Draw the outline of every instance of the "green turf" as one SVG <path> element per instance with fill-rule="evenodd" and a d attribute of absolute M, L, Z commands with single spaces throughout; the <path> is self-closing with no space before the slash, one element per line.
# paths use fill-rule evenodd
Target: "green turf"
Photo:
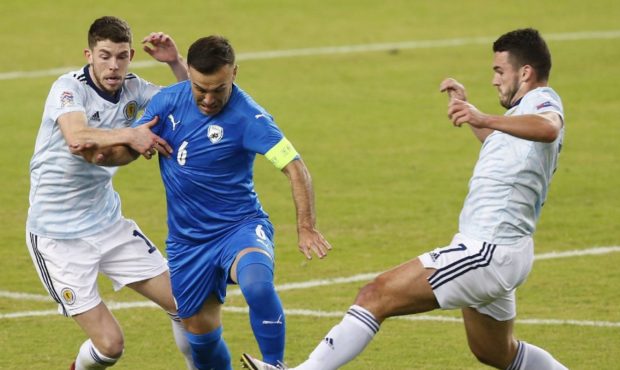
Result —
<path fill-rule="evenodd" d="M 277 284 L 378 272 L 449 241 L 457 226 L 458 216 L 479 146 L 467 128 L 455 129 L 446 118 L 446 98 L 437 91 L 442 78 L 452 76 L 466 84 L 471 102 L 487 113 L 502 113 L 492 82 L 490 42 L 452 46 L 241 61 L 237 82 L 271 113 L 306 161 L 314 180 L 320 229 L 335 247 L 326 260 L 305 262 L 297 250 L 293 208 L 287 179 L 261 157 L 256 164 L 256 188 L 277 229 Z M 134 30 L 135 44 L 150 31 L 171 32 L 183 52 L 196 38 L 216 32 L 230 38 L 239 53 L 411 41 L 483 38 L 491 40 L 512 28 L 534 26 L 545 35 L 620 30 L 620 6 L 615 0 L 583 1 L 526 0 L 517 2 L 475 1 L 343 0 L 306 2 L 279 0 L 189 1 L 175 4 L 165 1 L 0 1 L 0 21 L 4 51 L 0 56 L 0 74 L 82 66 L 87 29 L 93 18 L 110 13 L 127 19 Z M 618 100 L 620 37 L 549 41 L 554 63 L 550 82 L 563 98 L 566 114 L 566 136 L 559 166 L 535 236 L 537 253 L 620 245 L 620 106 Z M 517 323 L 516 332 L 522 338 L 546 348 L 572 369 L 618 369 L 620 337 L 619 252 L 605 255 L 537 261 L 528 281 L 518 292 L 520 320 L 575 320 L 617 323 L 615 327 Z M 0 291 L 44 294 L 24 243 L 24 225 L 28 204 L 28 166 L 46 95 L 56 75 L 33 78 L 0 79 L 0 145 L 7 151 L 0 159 L 5 188 L 0 194 Z M 428 321 L 388 320 L 367 351 L 344 369 L 484 369 L 467 350 L 462 323 Z M 62 369 L 68 366 L 84 336 L 73 322 L 57 315 L 10 318 L 0 316 L 0 369 Z M 166 316 L 154 308 L 117 310 L 116 314 L 126 334 L 126 353 L 115 369 L 182 369 L 182 361 L 173 344 Z M 155 162 L 140 160 L 120 170 L 115 180 L 126 216 L 134 219 L 161 248 L 166 234 L 164 196 Z M 344 313 L 364 281 L 281 292 L 285 308 Z M 302 361 L 339 317 L 288 316 L 287 359 L 292 365 Z M 225 336 L 235 360 L 243 351 L 258 352 L 244 313 L 224 312 Z M 0 315 L 56 309 L 51 303 L 0 297 Z M 165 66 L 132 69 L 141 76 L 166 85 L 174 80 Z M 103 297 L 125 303 L 141 299 L 131 291 L 112 292 L 107 280 L 101 279 Z M 245 307 L 242 297 L 231 297 L 226 306 Z M 148 57 L 138 49 L 135 61 L 148 61 Z M 433 315 L 455 317 L 459 314 L 440 312 Z"/>

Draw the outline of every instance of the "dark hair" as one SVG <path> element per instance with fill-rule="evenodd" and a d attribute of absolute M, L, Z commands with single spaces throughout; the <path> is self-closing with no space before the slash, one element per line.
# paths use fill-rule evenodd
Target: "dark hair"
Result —
<path fill-rule="evenodd" d="M 218 71 L 222 67 L 226 65 L 235 65 L 235 54 L 232 46 L 227 39 L 221 36 L 213 35 L 212 36 L 204 37 L 197 40 L 189 47 L 187 58 L 188 65 L 202 74 L 211 74 Z"/>
<path fill-rule="evenodd" d="M 131 44 L 132 40 L 132 36 L 130 27 L 124 20 L 111 16 L 105 16 L 95 20 L 90 27 L 88 34 L 88 44 L 90 49 L 93 49 L 98 41 L 107 40 L 117 43 L 127 43 Z"/>
<path fill-rule="evenodd" d="M 536 72 L 537 77 L 539 81 L 544 81 L 548 80 L 551 67 L 551 56 L 546 43 L 537 30 L 529 27 L 524 29 L 518 29 L 507 33 L 498 38 L 493 45 L 493 52 L 508 52 L 510 60 L 514 67 L 520 67 L 524 65 L 531 65 Z"/>

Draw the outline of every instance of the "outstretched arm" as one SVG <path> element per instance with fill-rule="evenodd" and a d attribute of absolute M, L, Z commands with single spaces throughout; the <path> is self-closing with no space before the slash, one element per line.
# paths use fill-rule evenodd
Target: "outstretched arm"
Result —
<path fill-rule="evenodd" d="M 165 140 L 156 135 L 150 130 L 157 122 L 157 118 L 137 128 L 126 128 L 106 130 L 88 127 L 86 115 L 82 112 L 70 112 L 60 116 L 57 121 L 72 154 L 80 155 L 92 163 L 106 165 L 120 165 L 129 163 L 140 154 L 149 159 L 158 151 L 162 154 L 168 156 L 173 150 Z"/>
<path fill-rule="evenodd" d="M 445 79 L 440 86 L 440 91 L 446 91 L 450 97 L 448 108 L 448 116 L 455 126 L 459 127 L 466 122 L 482 143 L 490 133 L 496 130 L 527 140 L 542 142 L 553 142 L 558 136 L 563 124 L 562 119 L 557 113 L 551 112 L 513 116 L 495 115 L 486 114 L 481 112 L 473 105 L 467 102 L 463 85 L 452 79 Z"/>
<path fill-rule="evenodd" d="M 307 259 L 311 259 L 312 255 L 311 251 L 320 258 L 326 257 L 328 251 L 332 248 L 330 244 L 316 228 L 316 216 L 314 206 L 314 195 L 311 178 L 306 166 L 301 159 L 295 159 L 286 165 L 283 169 L 291 184 L 293 199 L 295 204 L 297 217 L 298 246 L 301 253 L 305 255 Z"/>
<path fill-rule="evenodd" d="M 143 50 L 157 61 L 167 63 L 178 81 L 183 81 L 188 79 L 188 71 L 187 66 L 182 57 L 179 53 L 176 45 L 173 39 L 168 35 L 162 32 L 153 32 L 147 36 L 142 40 Z"/>

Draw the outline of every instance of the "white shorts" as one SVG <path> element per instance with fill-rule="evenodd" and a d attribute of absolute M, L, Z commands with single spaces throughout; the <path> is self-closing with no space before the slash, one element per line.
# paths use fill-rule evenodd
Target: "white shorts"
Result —
<path fill-rule="evenodd" d="M 438 248 L 419 257 L 424 267 L 437 270 L 428 278 L 441 309 L 450 309 L 472 307 L 478 311 L 500 321 L 512 320 L 516 315 L 515 289 L 525 281 L 532 267 L 534 258 L 533 251 L 533 241 L 531 237 L 524 237 L 517 243 L 509 245 L 497 245 L 479 241 L 469 238 L 461 234 L 456 234 L 449 246 Z"/>
<path fill-rule="evenodd" d="M 39 276 L 48 292 L 59 305 L 59 313 L 69 317 L 89 310 L 101 302 L 97 284 L 98 272 L 102 273 L 112 280 L 114 290 L 118 290 L 128 284 L 156 277 L 168 269 L 167 262 L 158 249 L 147 239 L 134 221 L 123 218 L 109 228 L 94 235 L 78 239 L 51 239 L 39 236 L 26 231 L 27 245 Z"/>

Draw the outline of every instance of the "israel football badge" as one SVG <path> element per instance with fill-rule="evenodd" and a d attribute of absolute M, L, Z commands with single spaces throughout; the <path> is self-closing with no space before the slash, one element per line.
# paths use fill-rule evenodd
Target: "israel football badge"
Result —
<path fill-rule="evenodd" d="M 215 144 L 221 141 L 223 137 L 223 129 L 221 126 L 215 125 L 209 125 L 207 131 L 207 135 L 210 141 L 214 144 Z"/>

